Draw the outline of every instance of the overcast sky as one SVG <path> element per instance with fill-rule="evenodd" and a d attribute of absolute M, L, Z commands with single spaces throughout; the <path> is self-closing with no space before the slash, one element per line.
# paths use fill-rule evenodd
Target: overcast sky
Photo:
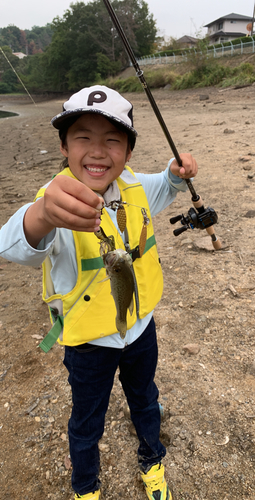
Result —
<path fill-rule="evenodd" d="M 206 24 L 232 12 L 252 17 L 254 6 L 254 0 L 215 0 L 211 2 L 204 0 L 146 0 L 149 6 L 150 13 L 152 13 L 157 23 L 157 26 L 163 36 L 178 38 L 185 34 L 195 36 L 202 28 Z M 0 0 L 0 27 L 5 27 L 12 24 L 22 29 L 31 29 L 32 26 L 43 26 L 52 21 L 55 16 L 62 17 L 65 11 L 69 8 L 71 1 L 67 0 L 45 0 L 41 1 L 31 0 Z M 201 30 L 204 34 L 207 30 Z"/>

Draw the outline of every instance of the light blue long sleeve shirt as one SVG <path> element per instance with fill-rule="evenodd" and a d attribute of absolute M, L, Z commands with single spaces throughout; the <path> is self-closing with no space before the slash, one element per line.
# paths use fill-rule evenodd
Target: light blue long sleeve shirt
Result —
<path fill-rule="evenodd" d="M 49 255 L 52 265 L 51 276 L 55 292 L 64 295 L 74 288 L 77 280 L 77 268 L 75 248 L 72 231 L 64 228 L 57 228 L 50 232 L 47 236 L 42 239 L 37 248 L 31 247 L 27 241 L 24 233 L 23 224 L 24 215 L 32 203 L 29 203 L 19 209 L 0 230 L 0 256 L 12 261 L 23 265 L 40 266 L 47 256 Z M 175 176 L 171 172 L 169 168 L 171 161 L 170 159 L 167 169 L 161 173 L 151 174 L 135 173 L 136 177 L 142 184 L 148 200 L 152 217 L 166 208 L 175 198 L 178 192 L 187 190 L 187 186 L 186 182 Z M 142 333 L 148 324 L 154 311 L 141 320 L 138 318 L 135 324 L 127 333 L 125 339 L 121 339 L 119 333 L 114 334 L 104 338 L 92 341 L 93 344 L 117 348 L 122 348 L 136 340 Z M 106 208 L 117 230 L 118 226 L 116 218 L 116 212 L 108 208 Z"/>

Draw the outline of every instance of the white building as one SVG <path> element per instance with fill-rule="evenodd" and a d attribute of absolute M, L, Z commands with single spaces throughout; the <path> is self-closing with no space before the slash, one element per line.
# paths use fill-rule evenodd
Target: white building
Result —
<path fill-rule="evenodd" d="M 242 37 L 251 34 L 251 29 L 252 17 L 246 16 L 233 13 L 222 17 L 204 26 L 208 28 L 207 35 L 212 43 L 219 43 L 232 40 L 236 38 Z"/>
<path fill-rule="evenodd" d="M 24 59 L 22 58 L 27 57 L 27 55 L 21 52 L 13 52 L 13 56 L 14 55 L 20 59 Z"/>

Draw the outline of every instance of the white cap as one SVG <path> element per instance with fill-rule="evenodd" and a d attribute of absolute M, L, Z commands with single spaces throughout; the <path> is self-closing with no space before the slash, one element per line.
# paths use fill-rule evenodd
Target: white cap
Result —
<path fill-rule="evenodd" d="M 70 97 L 70 99 L 63 104 L 63 112 L 55 116 L 51 121 L 52 124 L 55 128 L 60 129 L 64 126 L 64 122 L 70 118 L 77 115 L 77 116 L 87 113 L 95 113 L 103 115 L 113 121 L 127 129 L 127 132 L 133 136 L 134 142 L 137 135 L 137 133 L 133 126 L 133 107 L 131 103 L 120 95 L 118 92 L 105 86 L 96 85 L 86 88 L 84 88 Z"/>

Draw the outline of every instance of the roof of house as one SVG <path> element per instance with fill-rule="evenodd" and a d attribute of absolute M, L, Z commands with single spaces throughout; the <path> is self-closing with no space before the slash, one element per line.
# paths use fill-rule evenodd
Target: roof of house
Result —
<path fill-rule="evenodd" d="M 221 21 L 228 20 L 232 20 L 249 21 L 251 22 L 252 21 L 252 17 L 241 15 L 235 13 L 231 13 L 231 14 L 224 16 L 221 17 L 207 24 L 205 27 L 208 27 L 212 25 Z"/>
<path fill-rule="evenodd" d="M 210 38 L 216 38 L 224 36 L 227 37 L 231 37 L 238 38 L 246 36 L 246 33 L 240 32 L 225 32 L 221 30 L 220 31 L 214 32 L 211 36 Z"/>
<path fill-rule="evenodd" d="M 21 52 L 13 52 L 13 56 L 14 55 L 20 59 L 24 58 L 25 56 L 26 58 L 26 54 L 25 54 Z"/>
<path fill-rule="evenodd" d="M 198 42 L 197 38 L 192 37 L 192 36 L 185 35 L 183 36 L 177 40 L 175 41 L 178 43 L 196 43 Z"/>

